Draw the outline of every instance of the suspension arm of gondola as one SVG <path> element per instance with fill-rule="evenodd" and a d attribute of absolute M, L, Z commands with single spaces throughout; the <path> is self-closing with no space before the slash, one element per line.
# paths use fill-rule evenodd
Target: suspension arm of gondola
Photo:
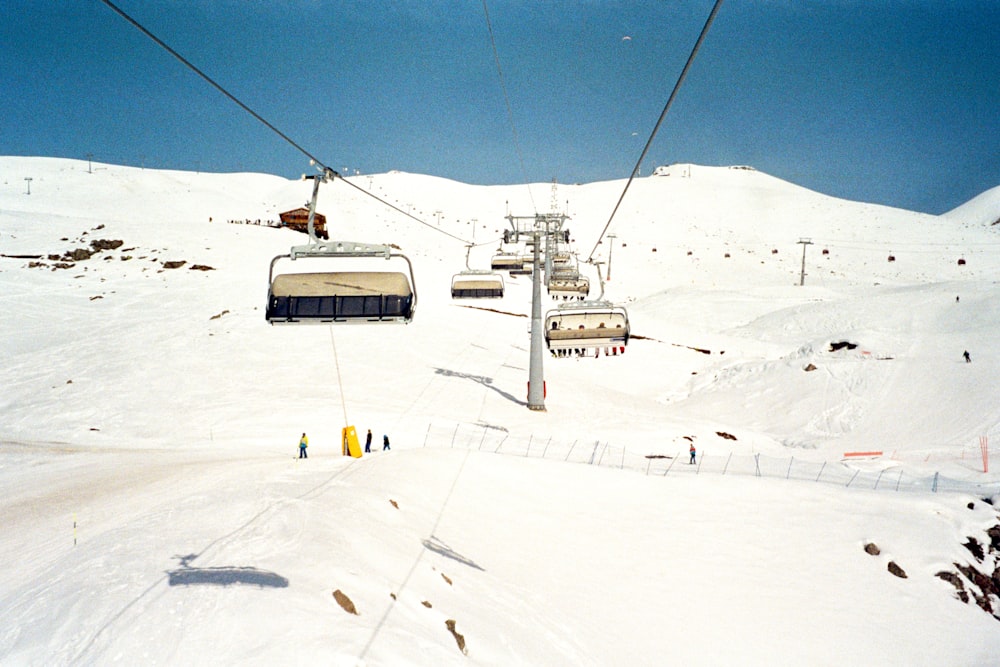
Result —
<path fill-rule="evenodd" d="M 310 179 L 314 180 L 313 193 L 309 205 L 307 227 L 307 232 L 311 241 L 318 241 L 314 227 L 315 214 L 319 188 L 321 182 L 325 180 L 325 176 L 315 175 L 302 177 L 307 180 Z"/>

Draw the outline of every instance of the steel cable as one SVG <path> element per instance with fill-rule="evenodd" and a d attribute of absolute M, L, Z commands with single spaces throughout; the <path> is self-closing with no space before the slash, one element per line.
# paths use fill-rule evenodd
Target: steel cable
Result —
<path fill-rule="evenodd" d="M 636 176 L 669 109 L 674 101 L 683 82 L 706 36 L 708 31 L 718 12 L 723 0 L 716 0 L 711 12 L 667 101 L 652 131 L 612 212 L 610 217 L 598 238 L 587 260 L 588 263 L 592 262 L 595 253 L 612 222 L 632 182 Z"/>
<path fill-rule="evenodd" d="M 238 106 L 304 155 L 328 178 L 338 178 L 352 187 L 390 208 L 419 223 L 447 236 L 466 243 L 466 240 L 432 225 L 393 205 L 387 201 L 349 181 L 336 171 L 328 167 L 314 155 L 251 108 L 154 34 L 110 0 L 99 0 L 104 4 L 140 31 Z"/>

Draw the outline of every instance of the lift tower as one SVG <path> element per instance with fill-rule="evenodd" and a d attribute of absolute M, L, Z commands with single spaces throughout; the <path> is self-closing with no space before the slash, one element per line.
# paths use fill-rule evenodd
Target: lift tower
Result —
<path fill-rule="evenodd" d="M 535 411 L 545 411 L 545 389 L 543 363 L 544 337 L 544 327 L 541 304 L 540 251 L 539 231 L 535 230 L 533 237 L 532 307 L 528 397 L 528 409 Z"/>
<path fill-rule="evenodd" d="M 564 235 L 563 226 L 568 216 L 563 214 L 552 213 L 530 216 L 506 216 L 511 225 L 512 232 L 508 237 L 515 242 L 520 241 L 525 236 L 532 246 L 532 301 L 531 336 L 528 391 L 528 409 L 535 411 L 545 411 L 544 353 L 545 344 L 541 297 L 542 252 L 541 245 L 543 238 L 546 245 L 544 269 L 547 277 L 551 269 L 551 248 L 550 239 L 554 237 L 558 239 Z"/>

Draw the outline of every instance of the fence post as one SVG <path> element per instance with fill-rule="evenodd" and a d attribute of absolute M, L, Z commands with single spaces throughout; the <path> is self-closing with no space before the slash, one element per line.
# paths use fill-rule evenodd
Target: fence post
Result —
<path fill-rule="evenodd" d="M 509 432 L 508 434 L 507 432 L 501 440 L 494 452 L 495 453 L 499 452 L 502 446 L 506 440 L 509 436 Z"/>
<path fill-rule="evenodd" d="M 647 465 L 645 473 L 647 477 L 648 476 L 651 463 L 652 459 L 647 459 Z"/>
<path fill-rule="evenodd" d="M 456 436 L 459 429 L 460 424 L 456 424 L 456 426 L 451 442 L 451 449 L 452 447 L 453 449 Z"/>
<path fill-rule="evenodd" d="M 524 456 L 527 458 L 530 452 L 530 449 L 533 437 L 533 433 L 529 435 L 529 440 L 526 451 Z"/>
<path fill-rule="evenodd" d="M 594 449 L 590 458 L 589 463 L 591 465 L 593 465 L 594 460 L 594 456 L 595 458 L 597 451 L 598 446 L 599 448 L 600 442 L 595 440 Z"/>
<path fill-rule="evenodd" d="M 846 487 L 848 487 L 849 488 L 851 484 L 858 475 L 860 472 L 860 470 L 856 470 L 850 481 L 847 483 Z"/>
<path fill-rule="evenodd" d="M 487 427 L 483 425 L 483 434 L 481 440 L 477 449 L 480 451 L 485 440 L 486 435 L 488 431 Z"/>
<path fill-rule="evenodd" d="M 626 449 L 623 445 L 623 451 L 622 456 L 620 469 L 623 470 L 626 451 Z"/>
<path fill-rule="evenodd" d="M 678 454 L 672 459 L 670 464 L 667 468 L 664 473 L 665 477 L 669 472 L 672 467 L 676 462 L 680 456 L 680 452 L 678 452 Z"/>
<path fill-rule="evenodd" d="M 791 457 L 787 472 L 786 473 L 786 480 L 791 478 L 790 477 L 790 472 L 794 461 L 794 457 Z"/>
<path fill-rule="evenodd" d="M 705 457 L 704 453 L 701 454 L 701 455 L 697 457 L 696 471 L 696 475 L 700 473 L 700 468 L 703 462 Z"/>
<path fill-rule="evenodd" d="M 423 448 L 427 446 L 427 442 L 431 428 L 431 424 L 429 422 L 427 431 L 425 434 L 425 439 L 423 444 Z"/>
<path fill-rule="evenodd" d="M 940 472 L 935 472 L 935 473 L 932 486 L 932 492 L 937 492 L 939 473 Z"/>
<path fill-rule="evenodd" d="M 603 455 L 606 453 L 609 446 L 609 443 L 605 443 L 605 447 L 601 450 L 601 454 L 598 460 L 597 465 L 600 466 L 601 462 L 603 459 Z"/>
<path fill-rule="evenodd" d="M 756 471 L 755 476 L 760 477 L 762 476 L 760 471 L 759 462 L 759 458 L 760 454 L 758 453 L 754 455 Z"/>
<path fill-rule="evenodd" d="M 817 476 L 816 481 L 817 482 L 819 482 L 821 475 L 824 470 L 827 463 L 828 462 L 824 461 L 821 467 L 821 469 Z"/>
<path fill-rule="evenodd" d="M 901 468 L 900 473 L 898 479 L 897 478 L 896 491 L 898 492 L 901 479 L 903 475 L 903 471 Z"/>
<path fill-rule="evenodd" d="M 733 453 L 732 451 L 731 451 L 724 467 L 722 474 L 725 475 L 732 457 Z"/>
<path fill-rule="evenodd" d="M 873 487 L 873 489 L 877 490 L 880 479 L 884 472 L 884 469 L 879 472 L 879 473 L 875 483 Z"/>
<path fill-rule="evenodd" d="M 545 459 L 548 447 L 551 442 L 552 437 L 550 436 L 543 449 L 543 451 L 542 458 Z"/>
<path fill-rule="evenodd" d="M 579 440 L 575 440 L 564 460 L 564 461 L 568 461 L 569 458 L 578 441 Z"/>

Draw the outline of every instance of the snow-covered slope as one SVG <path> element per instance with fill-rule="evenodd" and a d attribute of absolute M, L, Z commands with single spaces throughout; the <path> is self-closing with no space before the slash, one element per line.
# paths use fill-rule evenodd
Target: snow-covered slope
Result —
<path fill-rule="evenodd" d="M 948 212 L 944 216 L 972 226 L 996 225 L 1000 220 L 1000 185 L 979 195 L 968 202 Z"/>
<path fill-rule="evenodd" d="M 0 634 L 0 661 L 13 664 L 251 662 L 550 664 L 774 663 L 985 664 L 1000 648 L 1000 625 L 934 574 L 971 559 L 962 543 L 997 523 L 996 511 L 975 496 L 886 494 L 791 481 L 691 475 L 676 479 L 542 461 L 454 449 L 432 433 L 478 428 L 527 444 L 598 441 L 637 457 L 673 457 L 693 440 L 709 458 L 760 454 L 838 466 L 845 451 L 882 450 L 883 459 L 858 465 L 996 484 L 996 473 L 983 474 L 979 437 L 995 438 L 1000 421 L 997 228 L 975 216 L 932 216 L 830 198 L 749 169 L 673 165 L 634 182 L 611 226 L 617 239 L 597 242 L 625 183 L 485 187 L 395 171 L 322 186 L 318 202 L 336 238 L 398 245 L 414 263 L 419 304 L 413 324 L 381 327 L 269 327 L 263 316 L 270 260 L 305 237 L 265 224 L 308 200 L 312 184 L 265 175 L 168 172 L 56 159 L 0 158 L 0 350 L 0 473 L 3 525 L 0 612 L 14 621 Z M 554 205 L 567 213 L 575 250 L 602 263 L 607 298 L 627 306 L 634 336 L 624 356 L 545 360 L 546 412 L 526 409 L 531 278 L 508 277 L 506 297 L 485 304 L 452 302 L 449 278 L 465 266 L 464 240 L 475 241 L 470 265 L 487 267 L 510 215 L 545 213 Z M 392 437 L 393 451 L 344 460 L 338 443 L 345 422 Z M 76 262 L 64 255 L 97 241 L 122 241 Z M 362 615 L 346 615 L 331 598 L 338 587 L 351 595 Z M 310 461 L 290 460 L 302 430 L 311 434 Z M 469 643 L 464 657 L 443 623 L 451 618 Z M 885 573 L 889 559 L 905 565 L 906 581 Z M 860 547 L 876 541 L 890 552 L 870 557 Z M 768 639 L 776 626 L 785 629 L 785 645 Z M 597 267 L 583 265 L 597 293 Z"/>
<path fill-rule="evenodd" d="M 339 360 L 350 412 L 418 432 L 430 421 L 487 422 L 526 432 L 560 432 L 565 417 L 582 432 L 624 440 L 688 434 L 693 415 L 710 429 L 748 436 L 759 448 L 792 445 L 834 453 L 863 444 L 921 449 L 970 445 L 999 420 L 992 333 L 997 324 L 995 228 L 828 198 L 751 170 L 696 167 L 635 181 L 614 223 L 617 248 L 605 240 L 592 257 L 613 264 L 605 296 L 628 306 L 636 339 L 622 359 L 548 362 L 548 414 L 532 415 L 521 406 L 526 378 L 530 278 L 509 278 L 508 298 L 488 304 L 506 316 L 450 302 L 449 277 L 464 267 L 464 246 L 451 235 L 485 244 L 473 249 L 472 266 L 487 266 L 509 212 L 531 216 L 534 203 L 553 199 L 569 209 L 571 234 L 583 259 L 590 255 L 623 182 L 579 186 L 483 187 L 400 173 L 355 178 L 358 189 L 339 182 L 321 189 L 320 204 L 340 238 L 399 244 L 416 264 L 420 316 L 409 327 L 372 331 L 350 327 L 337 335 L 338 357 L 326 329 L 271 329 L 261 316 L 270 259 L 303 238 L 291 231 L 226 222 L 268 220 L 308 199 L 310 184 L 261 175 L 211 175 L 141 170 L 68 161 L 4 158 L 4 254 L 61 254 L 96 239 L 121 239 L 123 246 L 66 269 L 27 268 L 28 260 L 3 259 L 5 298 L 19 318 L 4 335 L 11 356 L 4 369 L 8 438 L 30 438 L 39 415 L 46 414 L 52 439 L 187 441 L 217 438 L 278 437 L 288 426 L 271 412 L 245 411 L 246 392 L 308 428 L 323 422 L 313 415 L 340 405 L 339 388 L 328 383 Z M 149 424 L 144 408 L 160 402 L 163 386 L 175 387 L 168 398 L 183 419 L 168 436 Z M 364 193 L 368 190 L 428 223 L 422 226 Z M 855 342 L 865 354 L 828 351 L 831 341 Z M 961 392 L 975 419 L 957 415 L 951 397 Z M 80 395 L 91 397 L 72 414 L 57 407 Z M 32 194 L 26 196 L 20 173 L 33 173 Z M 456 394 L 442 413 L 436 393 Z M 188 261 L 181 270 L 163 269 L 163 261 Z M 477 390 L 465 376 L 492 379 Z M 977 363 L 961 364 L 964 349 L 970 349 Z M 805 251 L 806 285 L 798 286 Z M 146 316 L 158 323 L 152 332 L 142 325 Z M 190 271 L 192 263 L 215 271 Z M 800 370 L 812 362 L 818 373 Z"/>

